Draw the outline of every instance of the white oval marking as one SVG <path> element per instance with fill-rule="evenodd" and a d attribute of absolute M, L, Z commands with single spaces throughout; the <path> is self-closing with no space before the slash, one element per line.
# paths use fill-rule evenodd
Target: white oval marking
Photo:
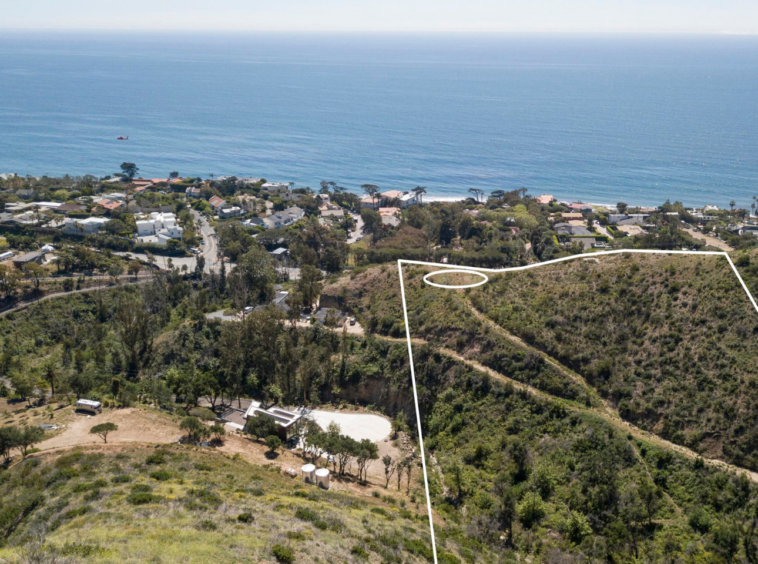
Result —
<path fill-rule="evenodd" d="M 489 279 L 488 276 L 481 272 L 461 269 L 446 269 L 444 270 L 434 271 L 424 276 L 424 282 L 434 287 L 449 289 L 463 289 L 476 287 L 487 283 Z M 465 285 L 449 285 L 434 283 L 428 279 L 439 274 L 450 274 L 452 273 L 461 273 L 474 275 L 482 277 L 481 281 Z"/>

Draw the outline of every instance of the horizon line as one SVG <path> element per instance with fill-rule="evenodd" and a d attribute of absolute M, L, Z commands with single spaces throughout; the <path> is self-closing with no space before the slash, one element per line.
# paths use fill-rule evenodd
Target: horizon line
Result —
<path fill-rule="evenodd" d="M 363 34 L 380 35 L 467 35 L 490 36 L 578 36 L 627 37 L 631 36 L 664 37 L 758 37 L 758 29 L 753 31 L 717 30 L 706 31 L 698 30 L 553 30 L 546 29 L 522 30 L 431 29 L 315 29 L 293 28 L 288 29 L 242 28 L 211 28 L 189 27 L 183 28 L 135 27 L 22 27 L 0 25 L 0 31 L 22 33 L 82 33 L 105 34 L 112 33 L 142 35 L 159 32 L 173 34 L 189 33 L 207 35 L 213 35 L 230 33 L 237 34 L 250 34 L 345 35 Z"/>

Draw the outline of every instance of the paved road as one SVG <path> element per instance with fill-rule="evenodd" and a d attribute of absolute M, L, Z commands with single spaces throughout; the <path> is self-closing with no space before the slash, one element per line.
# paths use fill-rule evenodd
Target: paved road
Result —
<path fill-rule="evenodd" d="M 363 236 L 364 224 L 363 220 L 359 214 L 353 214 L 353 218 L 356 223 L 356 229 L 351 232 L 350 233 L 347 239 L 347 244 L 352 244 L 356 242 L 358 237 Z"/>
<path fill-rule="evenodd" d="M 200 229 L 200 232 L 205 243 L 201 248 L 203 256 L 205 260 L 205 271 L 208 272 L 220 270 L 220 261 L 218 255 L 218 243 L 214 228 L 208 222 L 206 218 L 202 217 L 200 213 L 195 210 L 190 210 L 193 216 Z"/>

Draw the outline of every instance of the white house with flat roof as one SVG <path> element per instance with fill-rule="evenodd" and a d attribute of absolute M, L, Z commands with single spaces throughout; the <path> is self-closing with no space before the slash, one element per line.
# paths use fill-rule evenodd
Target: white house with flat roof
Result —
<path fill-rule="evenodd" d="M 71 233 L 96 234 L 111 219 L 102 217 L 91 217 L 83 219 L 66 218 L 63 223 L 63 231 Z"/>
<path fill-rule="evenodd" d="M 136 222 L 138 233 L 138 240 L 142 242 L 166 245 L 170 239 L 182 239 L 183 229 L 176 224 L 176 217 L 173 213 L 167 212 L 163 213 L 159 212 L 152 212 L 149 217 L 141 219 Z"/>

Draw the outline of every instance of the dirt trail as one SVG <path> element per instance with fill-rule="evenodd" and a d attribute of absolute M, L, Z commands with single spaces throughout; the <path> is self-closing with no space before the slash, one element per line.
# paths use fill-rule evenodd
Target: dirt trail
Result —
<path fill-rule="evenodd" d="M 584 378 L 563 365 L 550 356 L 530 345 L 518 337 L 509 332 L 500 326 L 474 307 L 470 300 L 464 299 L 474 316 L 496 332 L 521 348 L 532 352 L 538 355 L 547 363 L 585 389 L 586 392 L 594 399 L 603 404 L 606 410 L 612 413 L 616 413 L 607 401 L 598 395 L 596 391 L 586 382 Z"/>
<path fill-rule="evenodd" d="M 118 430 L 108 434 L 108 442 L 113 444 L 124 443 L 167 443 L 176 442 L 182 434 L 169 416 L 158 412 L 153 412 L 135 408 L 125 408 L 114 410 L 106 410 L 101 414 L 94 416 L 78 414 L 73 422 L 67 425 L 63 432 L 37 445 L 42 450 L 65 448 L 81 445 L 103 443 L 102 439 L 98 435 L 90 434 L 90 429 L 96 425 L 108 422 L 118 424 Z"/>
<path fill-rule="evenodd" d="M 692 460 L 702 458 L 705 463 L 725 471 L 732 472 L 737 474 L 744 473 L 754 482 L 758 483 L 758 473 L 715 459 L 705 458 L 690 449 L 673 443 L 639 428 L 606 411 L 593 408 L 585 408 L 569 401 L 560 399 L 525 384 L 512 379 L 477 362 L 466 358 L 453 351 L 443 348 L 438 351 L 477 370 L 487 374 L 500 381 L 511 384 L 514 388 L 525 391 L 537 397 L 554 402 L 558 401 L 568 409 L 578 412 L 594 415 L 603 419 L 624 432 L 662 448 L 669 449 L 678 453 Z"/>

